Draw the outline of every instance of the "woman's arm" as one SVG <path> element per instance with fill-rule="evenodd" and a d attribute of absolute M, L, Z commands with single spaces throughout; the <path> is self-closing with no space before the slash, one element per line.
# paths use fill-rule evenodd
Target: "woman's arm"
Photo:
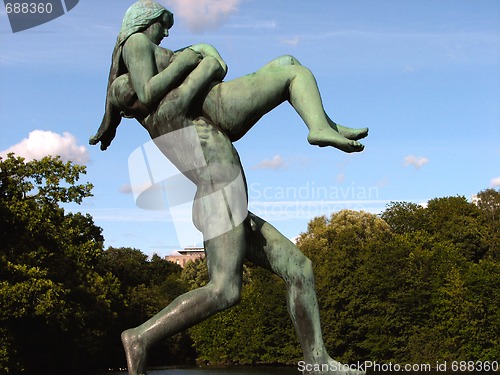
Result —
<path fill-rule="evenodd" d="M 138 33 L 131 36 L 126 42 L 123 48 L 122 56 L 126 66 L 130 74 L 132 85 L 137 94 L 139 101 L 149 108 L 156 106 L 159 102 L 167 93 L 180 84 L 187 74 L 195 68 L 201 60 L 201 56 L 193 50 L 187 49 L 178 54 L 174 60 L 162 71 L 158 73 L 155 58 L 155 51 L 156 45 L 150 41 L 148 37 L 141 33 Z"/>

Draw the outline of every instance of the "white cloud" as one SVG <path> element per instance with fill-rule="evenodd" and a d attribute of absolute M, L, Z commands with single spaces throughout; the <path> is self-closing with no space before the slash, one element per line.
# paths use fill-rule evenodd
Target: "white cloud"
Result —
<path fill-rule="evenodd" d="M 277 28 L 277 22 L 274 20 L 263 20 L 257 21 L 253 19 L 247 20 L 249 19 L 245 19 L 241 20 L 240 18 L 240 22 L 228 24 L 227 27 L 233 29 L 252 29 L 256 30 L 263 29 L 273 30 Z"/>
<path fill-rule="evenodd" d="M 403 72 L 408 73 L 413 73 L 417 71 L 417 68 L 415 66 L 409 65 L 407 65 L 403 67 Z"/>
<path fill-rule="evenodd" d="M 22 141 L 0 152 L 0 156 L 4 156 L 12 152 L 19 156 L 24 157 L 27 161 L 35 159 L 40 159 L 48 155 L 55 156 L 60 156 L 63 161 L 71 161 L 78 164 L 85 164 L 89 159 L 88 151 L 85 146 L 78 146 L 76 138 L 71 134 L 65 131 L 62 135 L 49 131 L 35 130 L 30 132 L 28 138 L 23 139 Z"/>
<path fill-rule="evenodd" d="M 389 185 L 390 183 L 389 179 L 386 177 L 382 179 L 377 182 L 376 186 L 379 188 L 383 188 Z"/>
<path fill-rule="evenodd" d="M 272 159 L 266 159 L 262 161 L 256 165 L 251 168 L 254 169 L 269 169 L 276 170 L 281 169 L 286 167 L 287 165 L 286 161 L 279 155 L 275 155 Z"/>
<path fill-rule="evenodd" d="M 301 40 L 301 38 L 297 36 L 295 36 L 295 37 L 287 39 L 284 39 L 283 42 L 284 44 L 289 45 L 293 47 L 294 47 L 298 46 Z"/>
<path fill-rule="evenodd" d="M 417 157 L 413 155 L 409 155 L 404 158 L 404 167 L 412 166 L 416 168 L 417 170 L 421 168 L 421 167 L 429 162 L 429 159 L 425 157 L 421 156 Z"/>
<path fill-rule="evenodd" d="M 428 206 L 428 202 L 421 202 L 417 204 L 423 208 L 427 208 Z"/>
<path fill-rule="evenodd" d="M 124 184 L 119 188 L 119 192 L 123 194 L 132 194 L 133 190 L 133 189 L 131 184 Z"/>
<path fill-rule="evenodd" d="M 490 183 L 492 187 L 500 187 L 500 176 L 492 179 L 491 178 L 491 183 Z"/>
<path fill-rule="evenodd" d="M 101 208 L 85 209 L 81 207 L 75 208 L 64 208 L 70 212 L 78 212 L 87 213 L 91 215 L 95 221 L 116 223 L 119 222 L 136 222 L 134 223 L 143 222 L 164 222 L 171 221 L 171 219 L 168 211 L 164 210 L 162 211 L 144 210 L 137 208 Z M 185 216 L 191 218 L 191 216 Z"/>
<path fill-rule="evenodd" d="M 210 29 L 214 29 L 221 25 L 229 16 L 237 11 L 240 0 L 165 0 L 167 8 L 171 7 L 175 17 L 182 18 L 186 21 L 190 30 L 194 32 L 201 32 Z"/>

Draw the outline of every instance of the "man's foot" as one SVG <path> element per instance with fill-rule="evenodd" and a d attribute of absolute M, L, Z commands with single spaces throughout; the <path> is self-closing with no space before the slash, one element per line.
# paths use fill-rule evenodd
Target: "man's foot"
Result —
<path fill-rule="evenodd" d="M 336 123 L 334 127 L 334 131 L 336 127 L 337 131 L 346 138 L 352 140 L 357 140 L 365 138 L 368 134 L 369 129 L 367 128 L 350 128 L 337 124 Z"/>
<path fill-rule="evenodd" d="M 135 329 L 130 329 L 125 331 L 121 334 L 121 338 L 125 351 L 127 361 L 128 371 L 129 375 L 146 375 L 146 349 L 143 342 L 140 337 L 135 331 Z"/>
<path fill-rule="evenodd" d="M 342 135 L 338 132 L 331 128 L 324 130 L 311 130 L 308 135 L 308 142 L 313 145 L 316 145 L 322 147 L 329 146 L 334 147 L 348 153 L 355 152 L 359 152 L 363 150 L 364 146 L 360 143 L 355 140 L 351 140 Z"/>

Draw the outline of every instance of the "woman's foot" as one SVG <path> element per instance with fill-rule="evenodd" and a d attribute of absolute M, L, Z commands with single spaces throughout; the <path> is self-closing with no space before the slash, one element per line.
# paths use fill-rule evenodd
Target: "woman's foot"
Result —
<path fill-rule="evenodd" d="M 125 331 L 121 334 L 121 338 L 125 351 L 127 361 L 128 371 L 129 375 L 146 375 L 146 349 L 144 343 L 140 337 L 135 331 L 135 329 L 130 329 Z"/>
<path fill-rule="evenodd" d="M 335 127 L 338 132 L 346 138 L 352 140 L 357 140 L 365 138 L 368 134 L 369 129 L 367 128 L 349 128 L 338 124 L 334 124 L 334 129 L 335 131 Z"/>
<path fill-rule="evenodd" d="M 365 138 L 368 134 L 369 129 L 367 128 L 351 128 L 340 125 L 334 122 L 327 116 L 327 119 L 329 124 L 331 128 L 339 133 L 346 138 L 350 140 L 357 140 Z"/>
<path fill-rule="evenodd" d="M 334 147 L 348 153 L 355 152 L 359 152 L 363 150 L 364 146 L 360 143 L 355 140 L 349 139 L 338 132 L 332 128 L 321 130 L 311 130 L 308 135 L 308 142 L 313 145 L 316 145 L 322 147 L 329 146 Z"/>

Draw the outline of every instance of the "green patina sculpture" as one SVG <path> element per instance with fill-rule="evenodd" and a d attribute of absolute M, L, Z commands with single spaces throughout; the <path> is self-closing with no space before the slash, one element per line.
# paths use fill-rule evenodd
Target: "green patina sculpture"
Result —
<path fill-rule="evenodd" d="M 244 136 L 262 116 L 283 102 L 288 100 L 309 128 L 308 141 L 313 145 L 334 147 L 346 152 L 360 152 L 364 146 L 357 141 L 368 134 L 368 129 L 351 129 L 335 124 L 325 112 L 314 76 L 292 56 L 283 56 L 274 60 L 253 74 L 224 82 L 227 66 L 215 48 L 205 44 L 194 45 L 174 53 L 158 46 L 173 24 L 173 15 L 161 5 L 149 0 L 141 0 L 131 6 L 125 15 L 113 54 L 107 93 L 105 115 L 97 134 L 89 140 L 92 145 L 100 142 L 104 151 L 112 141 L 122 117 L 134 117 L 148 132 L 158 147 L 175 166 L 197 186 L 193 208 L 193 221 L 203 235 L 210 277 L 210 282 L 205 286 L 182 295 L 142 325 L 123 332 L 122 337 L 130 375 L 145 374 L 147 353 L 150 347 L 163 338 L 176 334 L 239 302 L 242 284 L 242 266 L 245 259 L 270 270 L 286 280 L 289 311 L 304 353 L 304 361 L 310 365 L 304 374 L 357 373 L 343 368 L 327 354 L 323 341 L 311 262 L 297 247 L 268 223 L 247 210 L 246 182 L 238 155 L 232 143 Z"/>

